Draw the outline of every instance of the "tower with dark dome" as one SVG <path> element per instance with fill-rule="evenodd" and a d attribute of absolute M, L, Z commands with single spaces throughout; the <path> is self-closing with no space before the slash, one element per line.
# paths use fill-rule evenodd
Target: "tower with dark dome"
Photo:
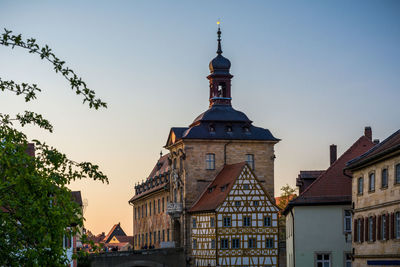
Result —
<path fill-rule="evenodd" d="M 221 31 L 218 26 L 218 40 L 217 56 L 210 61 L 209 65 L 210 73 L 207 77 L 209 81 L 209 104 L 208 109 L 196 117 L 190 125 L 185 127 L 171 127 L 165 147 L 170 152 L 163 157 L 166 172 L 158 174 L 156 165 L 155 173 L 160 176 L 165 174 L 166 178 L 159 181 L 155 177 L 135 187 L 138 193 L 132 198 L 131 204 L 135 207 L 142 210 L 155 205 L 159 200 L 157 194 L 162 191 L 165 195 L 160 199 L 167 199 L 167 206 L 166 213 L 169 217 L 160 221 L 165 225 L 159 229 L 165 228 L 166 233 L 171 232 L 171 239 L 176 247 L 184 247 L 187 254 L 191 255 L 191 224 L 189 211 L 216 176 L 225 166 L 242 162 L 246 162 L 264 189 L 270 196 L 274 196 L 274 162 L 275 158 L 274 145 L 280 141 L 266 128 L 255 126 L 245 113 L 234 109 L 231 102 L 232 98 L 231 81 L 233 77 L 230 72 L 231 62 L 222 55 Z M 134 234 L 141 238 L 146 240 L 146 232 L 151 230 L 144 230 L 142 222 L 138 220 L 134 226 Z M 217 188 L 214 190 L 223 190 L 223 188 Z M 153 226 L 158 231 L 157 225 Z"/>

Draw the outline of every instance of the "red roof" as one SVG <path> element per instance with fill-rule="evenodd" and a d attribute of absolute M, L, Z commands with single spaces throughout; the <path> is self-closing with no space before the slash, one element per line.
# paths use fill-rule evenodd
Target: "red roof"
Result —
<path fill-rule="evenodd" d="M 214 180 L 210 184 L 195 203 L 189 211 L 189 212 L 208 211 L 213 211 L 224 201 L 231 189 L 234 183 L 239 176 L 241 172 L 246 164 L 245 162 L 241 162 L 236 164 L 226 165 L 224 167 L 218 174 Z M 223 187 L 226 186 L 225 190 L 221 190 L 221 187 Z"/>
<path fill-rule="evenodd" d="M 400 150 L 400 130 L 398 130 L 382 142 L 375 146 L 371 149 L 365 153 L 358 157 L 348 162 L 348 168 L 351 169 L 367 164 L 369 162 L 377 160 L 381 160 L 385 159 L 385 155 L 391 154 L 393 152 L 399 152 Z"/>
<path fill-rule="evenodd" d="M 326 202 L 351 201 L 352 189 L 352 182 L 351 178 L 345 175 L 343 171 L 347 162 L 352 159 L 366 152 L 374 146 L 373 142 L 365 136 L 361 136 L 344 154 L 340 157 L 322 174 L 307 188 L 301 193 L 299 197 L 289 203 L 292 204 Z"/>
<path fill-rule="evenodd" d="M 113 236 L 119 236 L 126 235 L 122 228 L 121 227 L 119 222 L 117 225 L 116 223 L 105 237 L 103 240 L 106 244 L 107 243 L 111 240 Z"/>

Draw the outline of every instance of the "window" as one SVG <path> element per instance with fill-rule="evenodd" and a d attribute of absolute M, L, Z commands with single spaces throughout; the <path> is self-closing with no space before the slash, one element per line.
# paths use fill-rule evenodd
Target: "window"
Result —
<path fill-rule="evenodd" d="M 330 254 L 318 254 L 320 253 L 316 254 L 316 266 L 319 267 L 329 267 L 331 266 L 330 261 Z"/>
<path fill-rule="evenodd" d="M 395 183 L 398 184 L 400 183 L 400 164 L 397 164 L 395 167 Z"/>
<path fill-rule="evenodd" d="M 162 201 L 162 212 L 166 211 L 165 210 L 165 202 L 164 204 L 165 200 L 163 196 Z"/>
<path fill-rule="evenodd" d="M 346 253 L 345 256 L 345 267 L 350 267 L 352 266 L 352 262 L 351 253 Z"/>
<path fill-rule="evenodd" d="M 160 230 L 158 232 L 158 241 L 160 244 L 161 239 Z"/>
<path fill-rule="evenodd" d="M 375 190 L 375 173 L 370 173 L 369 176 L 369 192 L 374 192 Z"/>
<path fill-rule="evenodd" d="M 265 247 L 268 248 L 274 248 L 274 239 L 272 238 L 267 238 L 265 242 Z"/>
<path fill-rule="evenodd" d="M 215 243 L 216 245 L 215 240 L 216 239 L 212 239 L 211 242 L 211 248 L 214 249 L 215 249 Z"/>
<path fill-rule="evenodd" d="M 63 240 L 64 242 L 63 247 L 69 249 L 67 248 L 71 248 L 71 237 L 69 233 L 68 233 L 64 235 L 64 240 Z"/>
<path fill-rule="evenodd" d="M 233 126 L 230 125 L 226 126 L 226 131 L 229 133 L 233 132 L 232 131 L 232 127 Z"/>
<path fill-rule="evenodd" d="M 149 203 L 149 215 L 151 216 L 152 213 L 150 212 L 152 211 L 151 206 L 151 200 Z"/>
<path fill-rule="evenodd" d="M 211 227 L 215 227 L 215 221 L 213 217 L 211 217 L 210 220 L 210 225 Z"/>
<path fill-rule="evenodd" d="M 142 234 L 142 245 L 144 245 L 144 234 Z"/>
<path fill-rule="evenodd" d="M 231 225 L 231 217 L 223 217 L 223 226 L 226 227 L 230 227 Z"/>
<path fill-rule="evenodd" d="M 395 238 L 400 239 L 400 212 L 396 212 L 395 215 Z"/>
<path fill-rule="evenodd" d="M 149 236 L 149 242 L 151 246 L 152 238 L 152 234 L 150 231 Z"/>
<path fill-rule="evenodd" d="M 253 171 L 254 169 L 254 155 L 252 154 L 246 154 L 246 162 Z"/>
<path fill-rule="evenodd" d="M 357 241 L 360 242 L 361 242 L 361 235 L 362 233 L 361 228 L 362 222 L 360 218 L 358 219 L 357 220 Z"/>
<path fill-rule="evenodd" d="M 193 249 L 197 249 L 197 240 L 195 239 L 193 239 Z"/>
<path fill-rule="evenodd" d="M 156 203 L 154 199 L 153 202 L 153 214 L 156 214 Z"/>
<path fill-rule="evenodd" d="M 177 163 L 176 158 L 175 158 L 173 162 L 173 168 L 175 171 Z"/>
<path fill-rule="evenodd" d="M 381 234 L 382 240 L 386 240 L 387 238 L 386 233 L 386 229 L 387 219 L 385 213 L 383 216 L 382 214 L 381 221 L 382 219 L 381 228 Z"/>
<path fill-rule="evenodd" d="M 363 178 L 361 177 L 359 178 L 358 179 L 358 194 L 361 195 L 363 194 Z"/>
<path fill-rule="evenodd" d="M 137 209 L 135 206 L 134 211 L 134 217 L 136 221 L 137 218 Z"/>
<path fill-rule="evenodd" d="M 158 213 L 160 213 L 160 199 L 158 199 Z"/>
<path fill-rule="evenodd" d="M 259 201 L 253 201 L 253 206 L 259 206 Z"/>
<path fill-rule="evenodd" d="M 156 231 L 154 231 L 154 236 L 153 234 L 154 238 L 154 245 L 156 242 Z"/>
<path fill-rule="evenodd" d="M 169 232 L 170 232 L 168 228 L 167 230 L 167 239 L 168 243 L 170 240 L 170 236 Z"/>
<path fill-rule="evenodd" d="M 196 228 L 196 218 L 193 218 L 192 221 L 192 228 Z"/>
<path fill-rule="evenodd" d="M 235 206 L 237 207 L 241 206 L 241 201 L 235 201 Z"/>
<path fill-rule="evenodd" d="M 265 218 L 264 216 L 264 227 L 271 227 L 271 217 L 270 216 L 266 216 Z"/>
<path fill-rule="evenodd" d="M 162 240 L 164 243 L 165 239 L 165 230 L 162 230 Z"/>
<path fill-rule="evenodd" d="M 243 184 L 243 189 L 245 190 L 249 190 L 249 184 Z"/>
<path fill-rule="evenodd" d="M 147 202 L 145 205 L 145 215 L 147 218 Z"/>
<path fill-rule="evenodd" d="M 251 217 L 247 216 L 243 217 L 243 226 L 244 226 L 246 227 L 251 226 Z"/>
<path fill-rule="evenodd" d="M 352 218 L 351 211 L 349 210 L 345 210 L 344 213 L 344 232 L 347 233 L 351 232 L 351 224 Z"/>
<path fill-rule="evenodd" d="M 371 215 L 368 219 L 368 241 L 373 241 L 373 218 Z"/>
<path fill-rule="evenodd" d="M 381 177 L 381 187 L 383 188 L 387 188 L 388 186 L 388 172 L 387 168 L 386 168 L 382 170 Z"/>
<path fill-rule="evenodd" d="M 229 240 L 227 239 L 221 239 L 221 249 L 228 249 L 229 247 Z"/>
<path fill-rule="evenodd" d="M 234 239 L 232 239 L 232 249 L 239 249 L 240 247 L 240 239 L 236 238 Z"/>
<path fill-rule="evenodd" d="M 214 170 L 215 168 L 215 154 L 211 153 L 207 153 L 209 154 L 206 154 L 206 169 L 209 170 Z"/>
<path fill-rule="evenodd" d="M 255 238 L 249 238 L 248 241 L 248 248 L 257 248 L 257 242 Z"/>
<path fill-rule="evenodd" d="M 149 244 L 148 243 L 148 233 L 146 233 L 145 236 L 146 240 L 145 238 L 145 245 Z"/>

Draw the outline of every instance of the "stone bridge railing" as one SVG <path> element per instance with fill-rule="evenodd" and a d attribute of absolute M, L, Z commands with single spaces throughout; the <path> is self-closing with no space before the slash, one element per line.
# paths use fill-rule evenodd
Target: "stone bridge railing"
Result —
<path fill-rule="evenodd" d="M 89 257 L 90 266 L 103 267 L 109 266 L 120 267 L 131 267 L 135 266 L 137 267 L 141 266 L 146 267 L 186 267 L 186 262 L 184 252 L 182 248 L 165 248 L 163 249 L 139 250 L 130 251 L 110 252 L 106 252 L 98 254 L 91 254 Z"/>

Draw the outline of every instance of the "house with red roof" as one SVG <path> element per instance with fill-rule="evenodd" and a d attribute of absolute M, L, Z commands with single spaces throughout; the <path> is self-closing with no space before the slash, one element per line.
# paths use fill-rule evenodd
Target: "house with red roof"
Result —
<path fill-rule="evenodd" d="M 295 199 L 290 201 L 284 212 L 286 219 L 287 266 L 291 267 L 298 266 L 351 266 L 351 252 L 352 248 L 351 244 L 352 200 L 352 177 L 350 172 L 344 170 L 347 162 L 361 155 L 366 152 L 374 146 L 372 139 L 372 132 L 370 127 L 366 127 L 363 135 L 337 159 L 333 152 L 331 155 L 331 164 L 327 170 L 323 172 L 310 184 L 304 189 L 300 190 L 300 195 Z"/>
<path fill-rule="evenodd" d="M 264 188 L 252 170 L 245 162 L 225 165 L 196 201 L 189 211 L 191 218 L 192 256 L 194 260 L 194 266 L 278 266 L 278 216 L 279 208 L 275 205 L 274 200 Z"/>

